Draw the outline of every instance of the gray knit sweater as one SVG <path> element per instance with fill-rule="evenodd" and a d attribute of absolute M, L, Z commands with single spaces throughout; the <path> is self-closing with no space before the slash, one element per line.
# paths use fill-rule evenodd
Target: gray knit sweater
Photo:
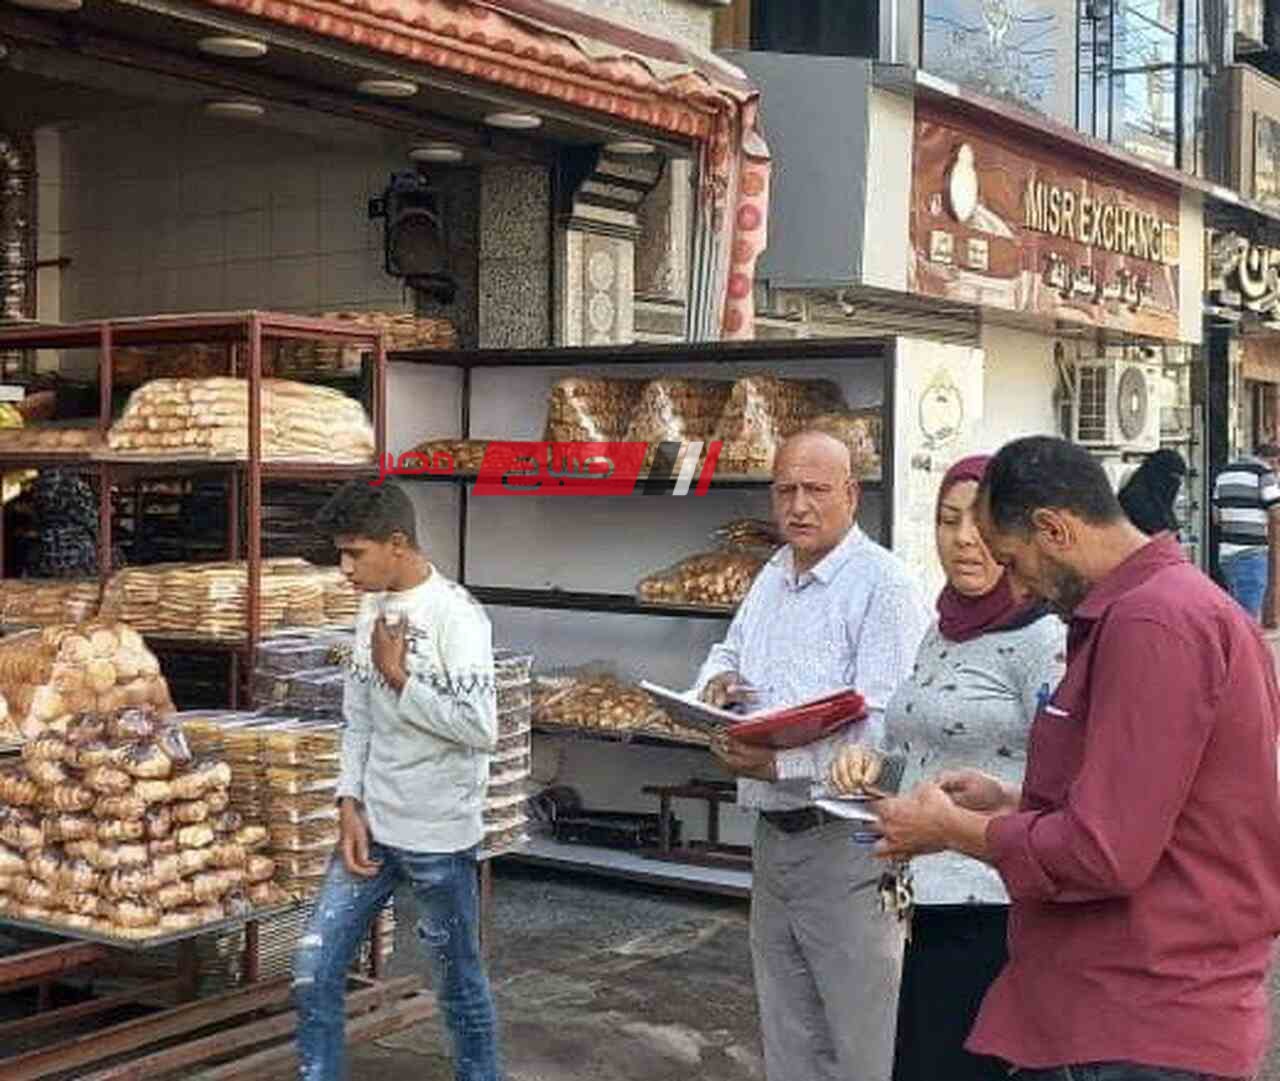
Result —
<path fill-rule="evenodd" d="M 892 697 L 885 713 L 885 748 L 907 758 L 901 791 L 906 792 L 919 781 L 951 768 L 973 767 L 1020 786 L 1024 772 L 1028 731 L 1040 703 L 1056 688 L 1065 668 L 1065 627 L 1056 616 L 1048 615 L 1025 627 L 986 635 L 960 644 L 947 641 L 933 625 L 921 643 L 912 673 Z M 941 853 L 912 860 L 917 904 L 1007 903 L 1007 896 L 997 872 L 978 861 L 953 853 Z"/>

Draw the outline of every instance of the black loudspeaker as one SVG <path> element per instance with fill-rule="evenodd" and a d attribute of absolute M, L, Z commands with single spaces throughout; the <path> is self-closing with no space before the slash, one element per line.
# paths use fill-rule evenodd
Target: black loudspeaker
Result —
<path fill-rule="evenodd" d="M 457 282 L 451 272 L 449 247 L 441 196 L 431 185 L 428 177 L 416 172 L 393 173 L 382 196 L 369 200 L 369 218 L 384 221 L 384 267 L 389 275 L 403 279 L 410 287 L 441 303 L 450 304 L 457 295 Z"/>

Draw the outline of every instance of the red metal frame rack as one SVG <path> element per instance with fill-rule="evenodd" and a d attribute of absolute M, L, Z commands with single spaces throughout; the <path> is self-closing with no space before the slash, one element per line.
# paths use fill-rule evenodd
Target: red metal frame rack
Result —
<path fill-rule="evenodd" d="M 272 312 L 248 311 L 98 320 L 65 325 L 25 324 L 0 327 L 0 350 L 94 348 L 98 350 L 99 410 L 97 429 L 104 442 L 112 421 L 114 350 L 119 347 L 195 342 L 227 344 L 229 374 L 244 374 L 248 382 L 249 440 L 247 457 L 233 460 L 181 456 L 121 459 L 99 453 L 40 454 L 0 453 L 0 468 L 17 469 L 44 467 L 74 468 L 97 475 L 99 500 L 98 568 L 103 583 L 111 570 L 112 536 L 111 487 L 114 479 L 127 475 L 181 474 L 205 469 L 228 469 L 228 559 L 245 559 L 248 573 L 246 638 L 232 653 L 232 705 L 238 705 L 243 674 L 251 670 L 260 635 L 262 554 L 261 549 L 262 488 L 264 479 L 341 480 L 370 475 L 377 465 L 339 465 L 301 461 L 263 461 L 261 426 L 264 346 L 269 342 L 288 340 L 338 341 L 367 346 L 373 362 L 370 409 L 375 437 L 375 462 L 382 459 L 386 445 L 386 351 L 383 333 L 340 322 Z M 0 529 L 0 566 L 3 559 L 3 533 Z M 245 545 L 241 553 L 242 504 Z M 226 649 L 226 644 L 211 644 L 211 648 Z"/>

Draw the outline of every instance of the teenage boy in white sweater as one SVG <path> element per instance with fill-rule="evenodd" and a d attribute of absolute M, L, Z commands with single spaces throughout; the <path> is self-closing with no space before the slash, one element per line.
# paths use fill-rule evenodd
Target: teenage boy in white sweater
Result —
<path fill-rule="evenodd" d="M 310 925 L 295 956 L 294 992 L 299 1015 L 298 1044 L 301 1081 L 340 1081 L 345 1078 L 344 999 L 346 977 L 357 948 L 399 882 L 409 882 L 422 913 L 417 936 L 433 965 L 434 986 L 452 1039 L 456 1081 L 500 1081 L 495 1014 L 490 988 L 479 950 L 476 851 L 483 834 L 482 809 L 497 727 L 491 625 L 484 611 L 464 588 L 440 575 L 417 546 L 415 510 L 405 493 L 394 485 L 346 484 L 322 510 L 316 523 L 338 546 L 343 574 L 364 594 L 344 694 L 345 728 L 338 791 L 342 834 Z"/>

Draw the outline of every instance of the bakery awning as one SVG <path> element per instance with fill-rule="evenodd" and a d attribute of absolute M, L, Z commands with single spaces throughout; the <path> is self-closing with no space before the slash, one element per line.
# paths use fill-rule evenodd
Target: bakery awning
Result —
<path fill-rule="evenodd" d="M 192 6 L 232 11 L 455 76 L 615 118 L 634 126 L 694 141 L 698 146 L 701 188 L 690 326 L 692 339 L 752 337 L 754 265 L 766 243 L 770 160 L 758 123 L 758 95 L 741 71 L 719 58 L 544 0 L 193 0 Z"/>

